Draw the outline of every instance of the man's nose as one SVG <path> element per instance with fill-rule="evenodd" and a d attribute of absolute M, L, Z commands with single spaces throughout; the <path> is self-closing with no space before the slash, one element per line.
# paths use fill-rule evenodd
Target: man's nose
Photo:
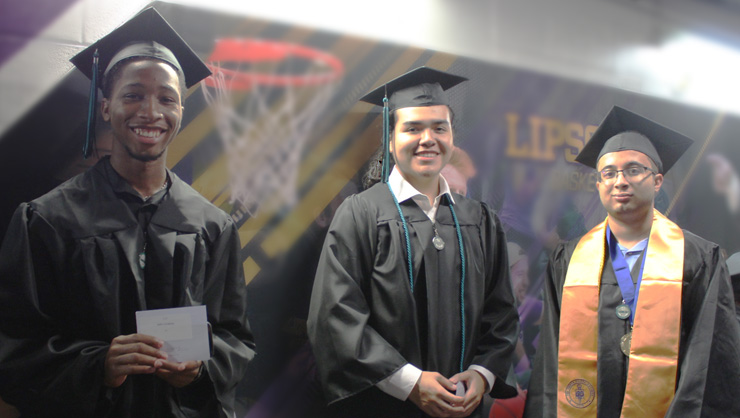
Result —
<path fill-rule="evenodd" d="M 144 99 L 141 106 L 139 110 L 139 114 L 140 116 L 149 120 L 154 120 L 159 118 L 162 114 L 157 98 L 153 96 Z"/>
<path fill-rule="evenodd" d="M 431 128 L 426 128 L 422 130 L 421 135 L 420 143 L 425 144 L 429 144 L 433 143 L 434 140 Z"/>
<path fill-rule="evenodd" d="M 614 180 L 614 183 L 616 187 L 624 187 L 630 184 L 627 180 L 623 170 L 619 170 L 616 172 L 616 176 Z"/>

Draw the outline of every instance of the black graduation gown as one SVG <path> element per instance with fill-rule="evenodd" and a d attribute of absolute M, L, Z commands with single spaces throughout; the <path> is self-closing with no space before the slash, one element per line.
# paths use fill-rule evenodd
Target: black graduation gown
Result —
<path fill-rule="evenodd" d="M 735 317 L 732 291 L 726 267 L 718 246 L 684 230 L 685 245 L 682 301 L 677 384 L 675 397 L 665 417 L 685 418 L 702 417 L 740 417 L 740 406 L 737 396 L 740 391 L 740 325 Z M 557 370 L 560 303 L 568 265 L 578 240 L 557 247 L 551 257 L 544 284 L 544 307 L 540 337 L 526 404 L 525 417 L 555 417 L 557 413 Z M 619 417 L 625 390 L 628 361 L 619 348 L 619 340 L 628 328 L 627 322 L 616 317 L 615 308 L 621 301 L 621 295 L 611 263 L 608 257 L 603 270 L 599 307 L 599 327 L 597 376 L 598 418 Z"/>
<path fill-rule="evenodd" d="M 438 232 L 447 245 L 443 251 L 436 250 L 431 243 L 433 232 L 431 221 L 412 199 L 400 203 L 408 224 L 413 257 L 416 294 L 412 294 L 409 282 L 405 239 L 401 221 L 386 184 L 378 184 L 364 192 L 347 198 L 337 210 L 325 241 L 314 284 L 308 320 L 308 332 L 316 358 L 319 377 L 329 404 L 345 399 L 353 416 L 417 416 L 420 412 L 410 401 L 400 402 L 373 386 L 409 362 L 422 370 L 437 371 L 448 378 L 459 372 L 461 345 L 460 297 L 460 256 L 455 226 L 447 201 L 443 198 L 436 216 Z M 482 203 L 455 195 L 455 210 L 459 221 L 466 254 L 465 307 L 466 328 L 464 370 L 473 363 L 485 367 L 497 376 L 491 396 L 507 397 L 516 395 L 511 358 L 518 334 L 518 317 L 510 282 L 504 233 L 498 218 Z"/>
<path fill-rule="evenodd" d="M 211 204 L 170 171 L 171 186 L 160 202 L 147 227 L 148 242 L 146 274 L 138 265 L 138 256 L 144 244 L 144 233 L 133 213 L 114 191 L 123 179 L 111 175 L 109 161 L 103 158 L 96 166 L 28 204 L 21 204 L 14 214 L 0 252 L 0 397 L 20 409 L 23 416 L 43 417 L 164 416 L 168 417 L 201 416 L 225 416 L 233 413 L 235 387 L 244 374 L 247 362 L 254 356 L 254 346 L 246 318 L 246 292 L 239 254 L 240 248 L 237 231 L 230 217 Z M 135 332 L 135 320 L 132 316 L 136 310 L 206 304 L 208 319 L 213 328 L 213 357 L 205 362 L 206 374 L 203 379 L 178 390 L 152 375 L 129 376 L 121 387 L 112 390 L 103 385 L 103 364 L 111 340 L 116 336 Z"/>

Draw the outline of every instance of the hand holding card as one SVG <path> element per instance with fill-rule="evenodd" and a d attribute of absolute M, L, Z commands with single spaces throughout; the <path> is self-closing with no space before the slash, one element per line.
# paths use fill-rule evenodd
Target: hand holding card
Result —
<path fill-rule="evenodd" d="M 206 360 L 210 358 L 209 335 L 209 327 L 207 321 L 206 306 L 192 306 L 188 307 L 141 311 L 136 312 L 137 333 L 153 336 L 163 341 L 164 345 L 161 350 L 167 353 L 169 361 L 178 362 Z"/>

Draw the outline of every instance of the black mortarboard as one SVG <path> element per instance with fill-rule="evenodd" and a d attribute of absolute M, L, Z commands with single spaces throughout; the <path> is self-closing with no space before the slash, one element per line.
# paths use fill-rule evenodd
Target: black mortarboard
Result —
<path fill-rule="evenodd" d="M 410 71 L 375 89 L 364 96 L 359 100 L 380 106 L 384 106 L 383 99 L 388 96 L 390 110 L 393 111 L 401 108 L 440 105 L 449 105 L 444 91 L 468 79 L 467 78 L 422 66 Z"/>
<path fill-rule="evenodd" d="M 576 158 L 577 162 L 596 169 L 598 160 L 605 154 L 618 151 L 633 150 L 643 153 L 652 159 L 656 164 L 660 173 L 666 173 L 692 144 L 693 140 L 675 131 L 632 112 L 615 105 Z"/>
<path fill-rule="evenodd" d="M 360 100 L 383 107 L 383 166 L 381 172 L 381 181 L 386 183 L 390 171 L 388 150 L 389 134 L 389 112 L 408 107 L 420 107 L 440 105 L 450 106 L 444 91 L 468 79 L 467 78 L 422 66 L 408 72 L 380 86 L 363 96 Z"/>
<path fill-rule="evenodd" d="M 85 158 L 89 157 L 94 127 L 96 96 L 97 90 L 101 85 L 103 77 L 117 62 L 134 57 L 147 57 L 161 60 L 168 63 L 179 70 L 185 76 L 185 83 L 188 88 L 211 74 L 210 70 L 156 10 L 150 6 L 113 31 L 73 57 L 70 61 L 92 81 L 87 136 L 83 153 Z"/>

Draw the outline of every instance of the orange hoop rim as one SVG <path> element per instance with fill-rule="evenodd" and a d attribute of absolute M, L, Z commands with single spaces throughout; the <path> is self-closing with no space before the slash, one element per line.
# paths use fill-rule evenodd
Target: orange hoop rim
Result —
<path fill-rule="evenodd" d="M 344 65 L 338 58 L 326 52 L 302 45 L 285 42 L 252 38 L 225 38 L 216 40 L 214 49 L 208 59 L 206 64 L 213 73 L 221 73 L 228 81 L 228 87 L 232 90 L 249 90 L 255 84 L 278 87 L 295 86 L 314 86 L 328 83 L 338 79 L 344 73 Z M 222 68 L 219 63 L 230 62 L 246 62 L 250 63 L 265 62 L 277 62 L 290 57 L 297 57 L 324 63 L 330 70 L 320 74 L 279 75 L 249 71 L 240 71 Z M 211 87 L 217 87 L 212 75 L 204 80 L 205 85 Z"/>

